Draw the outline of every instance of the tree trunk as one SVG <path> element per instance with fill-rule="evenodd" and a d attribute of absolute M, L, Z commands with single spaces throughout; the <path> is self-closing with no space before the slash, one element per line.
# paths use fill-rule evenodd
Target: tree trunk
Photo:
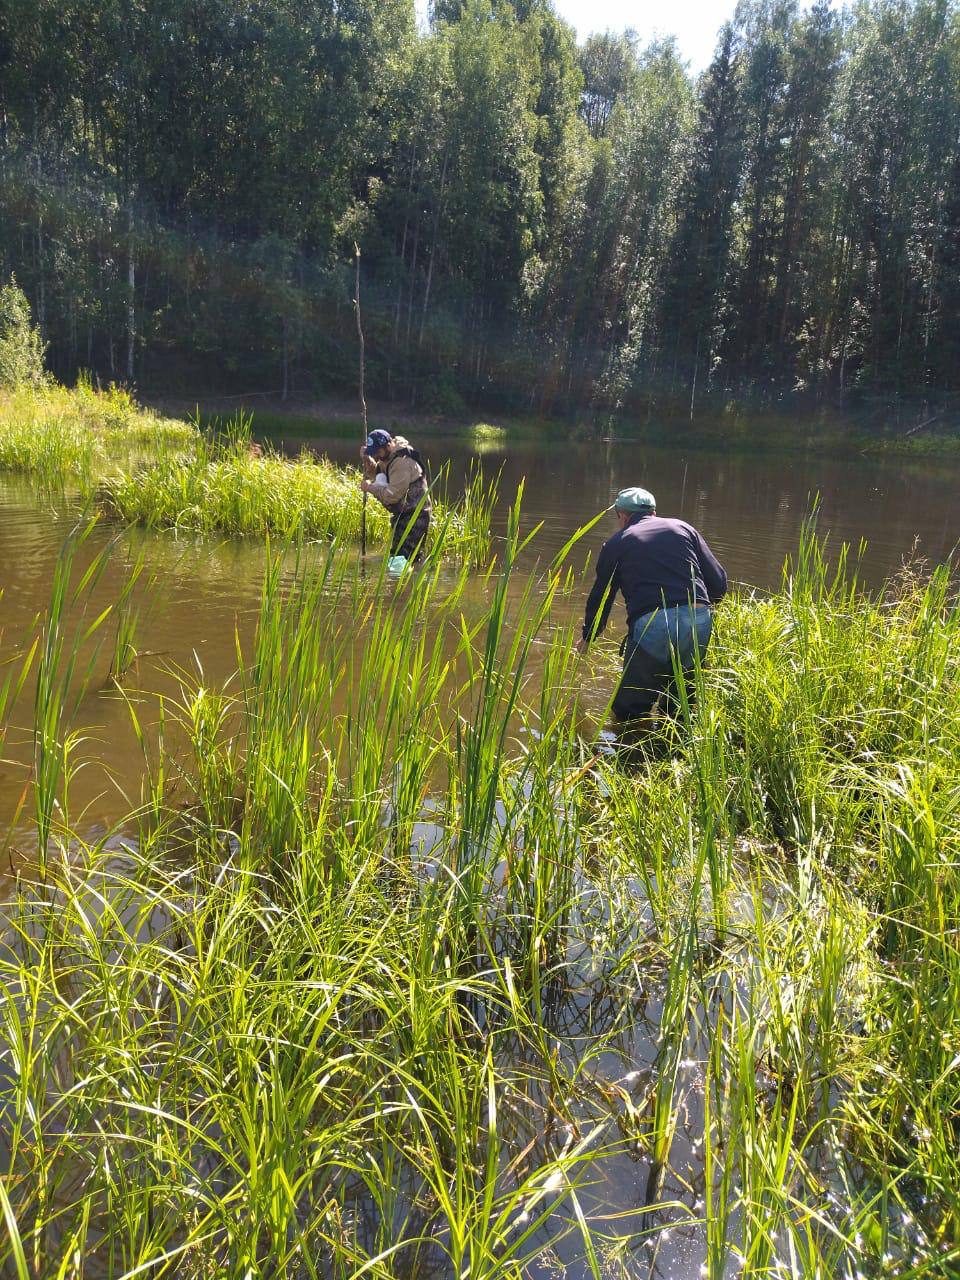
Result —
<path fill-rule="evenodd" d="M 403 281 L 403 269 L 405 265 L 407 243 L 410 224 L 410 213 L 413 195 L 413 187 L 416 159 L 416 142 L 412 150 L 403 228 L 400 249 L 400 270 L 398 278 L 394 325 L 394 346 L 399 347 L 399 333 L 402 303 Z"/>
<path fill-rule="evenodd" d="M 288 327 L 286 313 L 281 318 L 282 344 L 282 388 L 281 397 L 284 402 L 288 397 L 289 354 L 288 349 Z"/>
<path fill-rule="evenodd" d="M 132 198 L 128 198 L 127 245 L 127 290 L 126 313 L 126 379 L 129 384 L 133 384 L 134 374 L 134 358 L 136 333 L 135 326 L 135 301 L 136 279 L 134 237 L 134 218 Z"/>
<path fill-rule="evenodd" d="M 421 319 L 418 341 L 418 348 L 422 348 L 426 318 L 430 296 L 438 232 L 444 197 L 448 162 L 448 149 L 445 148 L 437 207 L 435 213 L 432 232 L 432 242 Z"/>
<path fill-rule="evenodd" d="M 692 381 L 689 414 L 689 420 L 692 422 L 694 418 L 695 402 L 700 352 L 701 342 L 701 332 L 698 333 Z"/>
<path fill-rule="evenodd" d="M 38 279 L 38 296 L 37 317 L 38 325 L 42 337 L 46 338 L 46 298 L 42 206 L 38 205 L 37 220 L 37 257 Z"/>
<path fill-rule="evenodd" d="M 409 348 L 412 325 L 412 316 L 416 276 L 416 269 L 418 253 L 420 220 L 418 216 L 414 228 L 414 237 L 408 296 L 407 321 L 406 328 L 406 347 Z"/>

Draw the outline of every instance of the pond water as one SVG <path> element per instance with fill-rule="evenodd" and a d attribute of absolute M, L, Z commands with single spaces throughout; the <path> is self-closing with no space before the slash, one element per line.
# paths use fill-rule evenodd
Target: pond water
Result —
<path fill-rule="evenodd" d="M 824 460 L 802 455 L 758 455 L 674 450 L 633 443 L 533 441 L 471 445 L 462 440 L 427 434 L 416 440 L 433 473 L 448 465 L 451 493 L 478 460 L 488 474 L 501 473 L 501 519 L 522 483 L 525 528 L 543 523 L 528 554 L 548 559 L 623 486 L 642 483 L 656 494 L 661 513 L 681 516 L 699 527 L 735 581 L 767 589 L 778 586 L 785 557 L 795 549 L 801 524 L 819 494 L 819 527 L 833 545 L 866 542 L 860 568 L 864 582 L 875 588 L 913 555 L 935 563 L 948 556 L 960 533 L 957 518 L 958 464 L 922 466 L 869 458 Z M 109 640 L 95 657 L 85 695 L 73 721 L 87 733 L 79 757 L 92 762 L 72 782 L 71 810 L 87 831 L 122 815 L 138 800 L 143 761 L 133 729 L 128 700 L 153 724 L 152 694 L 177 692 L 171 669 L 187 669 L 207 685 L 217 684 L 236 668 L 237 641 L 246 646 L 253 634 L 264 562 L 263 546 L 252 540 L 187 538 L 141 532 L 118 535 L 106 526 L 96 531 L 77 557 L 80 567 L 111 539 L 117 545 L 89 600 L 90 616 L 116 600 L 134 559 L 142 553 L 147 567 L 135 597 L 139 618 L 135 643 L 142 656 L 121 696 L 108 676 L 112 649 Z M 36 496 L 30 480 L 0 475 L 0 646 L 8 658 L 48 604 L 56 556 L 77 515 L 69 502 Z M 17 817 L 31 755 L 32 704 L 24 696 L 9 728 L 0 758 L 0 821 L 4 830 Z M 581 542 L 574 561 L 586 568 L 615 524 L 608 516 Z M 356 460 L 356 441 L 311 439 L 308 447 L 343 462 Z M 557 601 L 558 624 L 581 612 L 586 585 Z M 601 709 L 610 690 L 600 680 L 584 701 Z M 471 606 L 482 614 L 488 594 L 478 584 Z M 623 611 L 617 606 L 609 633 L 618 641 Z"/>
<path fill-rule="evenodd" d="M 785 556 L 795 549 L 801 524 L 819 496 L 819 528 L 834 544 L 867 542 L 862 564 L 864 581 L 876 587 L 915 552 L 933 563 L 943 560 L 960 539 L 957 495 L 960 488 L 960 461 L 924 464 L 871 457 L 823 459 L 806 454 L 773 454 L 676 449 L 633 442 L 484 442 L 474 448 L 460 439 L 427 436 L 413 440 L 434 472 L 449 461 L 453 489 L 478 456 L 491 475 L 502 469 L 501 494 L 508 500 L 524 485 L 523 509 L 529 522 L 544 522 L 535 544 L 543 556 L 556 552 L 573 531 L 611 503 L 619 488 L 640 484 L 655 493 L 660 514 L 680 517 L 699 527 L 733 579 L 768 589 L 778 586 Z M 303 442 L 340 462 L 356 462 L 357 444 L 342 439 Z M 584 544 L 594 551 L 614 527 L 611 516 Z"/>

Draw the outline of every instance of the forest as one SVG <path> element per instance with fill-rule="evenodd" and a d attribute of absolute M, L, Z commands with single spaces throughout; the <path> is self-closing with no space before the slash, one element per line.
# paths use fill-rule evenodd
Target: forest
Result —
<path fill-rule="evenodd" d="M 0 0 L 0 281 L 14 276 L 29 298 L 55 375 L 121 382 L 146 392 L 345 393 L 355 388 L 354 245 L 359 246 L 369 392 L 422 411 L 455 414 L 468 405 L 538 415 L 631 414 L 672 406 L 685 413 L 731 403 L 875 406 L 914 402 L 920 414 L 946 412 L 960 384 L 960 21 L 947 0 L 870 0 L 847 10 L 775 0 L 742 0 L 703 73 L 693 76 L 669 39 L 643 45 L 633 33 L 594 35 L 581 44 L 547 0 L 434 0 L 428 27 L 419 27 L 409 0 Z"/>

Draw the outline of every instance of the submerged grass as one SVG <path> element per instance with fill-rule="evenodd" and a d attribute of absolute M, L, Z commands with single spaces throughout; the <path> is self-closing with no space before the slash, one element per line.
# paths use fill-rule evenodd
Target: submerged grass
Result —
<path fill-rule="evenodd" d="M 467 568 L 442 568 L 439 555 L 395 586 L 350 576 L 334 552 L 270 561 L 255 642 L 230 683 L 212 689 L 183 676 L 179 704 L 162 713 L 183 723 L 188 753 L 156 752 L 140 703 L 130 700 L 145 751 L 143 801 L 118 837 L 85 840 L 72 829 L 62 779 L 49 776 L 37 829 L 50 848 L 44 885 L 20 880 L 6 905 L 0 964 L 3 1264 L 28 1276 L 408 1277 L 639 1276 L 779 1277 L 954 1276 L 960 1261 L 960 644 L 960 621 L 946 572 L 904 577 L 874 600 L 857 589 L 852 562 L 833 573 L 809 530 L 778 594 L 725 603 L 688 725 L 663 752 L 611 757 L 587 734 L 570 629 L 553 621 L 563 566 L 536 580 L 521 575 L 518 506 L 481 614 L 467 607 Z M 69 730 L 64 681 L 50 681 L 44 719 L 52 755 Z"/>

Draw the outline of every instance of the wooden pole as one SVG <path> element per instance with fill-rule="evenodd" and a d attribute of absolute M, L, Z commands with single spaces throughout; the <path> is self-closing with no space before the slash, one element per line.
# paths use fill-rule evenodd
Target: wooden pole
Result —
<path fill-rule="evenodd" d="M 355 283 L 354 304 L 360 352 L 359 373 L 359 393 L 362 412 L 363 440 L 365 446 L 368 433 L 367 420 L 367 410 L 364 391 L 365 363 L 365 346 L 361 320 L 360 297 L 360 246 L 355 242 Z M 366 556 L 366 521 L 368 493 L 364 490 L 362 503 L 361 524 L 361 555 Z"/>

